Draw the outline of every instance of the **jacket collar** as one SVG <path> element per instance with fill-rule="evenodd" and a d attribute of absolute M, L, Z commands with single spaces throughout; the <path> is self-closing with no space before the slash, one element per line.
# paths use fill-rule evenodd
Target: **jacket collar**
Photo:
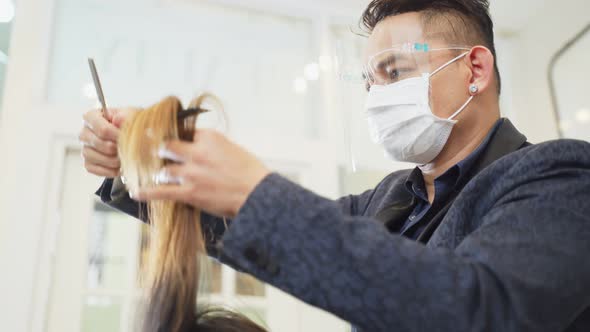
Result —
<path fill-rule="evenodd" d="M 488 166 L 497 160 L 528 145 L 526 136 L 518 131 L 509 119 L 503 118 L 503 122 L 494 135 L 485 150 L 475 163 L 473 170 L 470 175 L 471 178 Z"/>
<path fill-rule="evenodd" d="M 497 160 L 529 144 L 526 137 L 516 129 L 509 119 L 503 118 L 501 124 L 482 153 L 478 157 L 470 171 L 468 176 L 463 177 L 464 180 L 457 193 L 474 177 L 485 168 Z M 408 217 L 414 209 L 417 201 L 413 195 L 405 189 L 403 181 L 400 190 L 395 190 L 397 193 L 394 203 L 385 208 L 376 214 L 375 218 L 384 223 L 389 230 L 396 233 L 403 225 Z M 433 219 L 442 218 L 454 200 L 456 194 L 449 198 L 449 202 L 442 211 L 443 215 L 439 213 Z"/>

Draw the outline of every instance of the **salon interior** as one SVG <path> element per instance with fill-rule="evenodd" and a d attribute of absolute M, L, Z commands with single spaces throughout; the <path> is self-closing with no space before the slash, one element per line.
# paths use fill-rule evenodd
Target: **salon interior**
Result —
<path fill-rule="evenodd" d="M 203 91 L 214 93 L 224 105 L 224 116 L 210 114 L 201 123 L 221 131 L 263 160 L 272 169 L 319 194 L 332 199 L 370 189 L 386 175 L 408 165 L 390 162 L 369 137 L 363 112 L 367 90 L 349 72 L 362 57 L 367 38 L 359 27 L 359 17 L 369 1 L 365 0 L 0 0 L 0 271 L 0 330 L 18 332 L 120 332 L 131 331 L 142 292 L 139 280 L 149 226 L 102 204 L 95 194 L 103 179 L 85 172 L 78 135 L 85 111 L 101 107 L 87 60 L 94 58 L 108 106 L 146 107 L 172 94 L 186 103 Z M 495 24 L 497 60 L 504 83 L 500 109 L 533 143 L 565 137 L 590 141 L 590 41 L 588 0 L 492 0 L 491 11 Z M 350 324 L 249 276 L 210 259 L 203 299 L 241 313 L 272 331 L 296 332 L 323 331 L 350 331 Z"/>

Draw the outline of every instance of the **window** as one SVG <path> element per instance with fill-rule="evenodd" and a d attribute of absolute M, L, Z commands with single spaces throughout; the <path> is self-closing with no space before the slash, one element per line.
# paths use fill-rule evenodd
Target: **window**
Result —
<path fill-rule="evenodd" d="M 86 270 L 87 280 L 83 293 L 84 298 L 80 332 L 108 331 L 127 331 L 126 327 L 133 322 L 133 314 L 141 301 L 143 294 L 141 287 L 141 271 L 147 254 L 146 250 L 149 239 L 149 226 L 141 224 L 136 220 L 99 202 L 95 202 L 91 220 L 88 226 L 88 257 Z M 206 262 L 201 300 L 208 304 L 229 305 L 236 306 L 236 310 L 263 324 L 266 320 L 266 286 L 251 276 L 237 272 L 211 259 L 206 259 Z"/>
<path fill-rule="evenodd" d="M 251 130 L 250 124 L 255 118 L 261 132 L 269 136 L 286 135 L 312 138 L 317 137 L 317 82 L 303 79 L 306 65 L 317 60 L 312 21 L 217 5 L 210 5 L 200 2 L 184 6 L 169 4 L 165 6 L 154 4 L 139 5 L 126 2 L 81 0 L 58 0 L 47 96 L 50 104 L 66 104 L 75 109 L 94 107 L 96 102 L 86 59 L 93 56 L 97 65 L 108 105 L 129 105 L 146 106 L 170 94 L 180 96 L 187 104 L 198 92 L 213 91 L 223 102 L 230 119 L 232 132 L 239 134 Z"/>
<path fill-rule="evenodd" d="M 587 92 L 588 88 L 588 79 L 590 76 L 590 64 L 587 60 L 587 56 L 590 51 L 590 24 L 579 34 L 567 48 L 562 49 L 563 53 L 555 59 L 554 67 L 550 68 L 554 93 L 556 111 L 559 121 L 560 131 L 564 137 L 590 141 L 590 97 Z"/>
<path fill-rule="evenodd" d="M 47 306 L 46 332 L 83 332 L 106 331 L 122 332 L 131 331 L 136 321 L 136 314 L 144 294 L 141 288 L 140 275 L 141 265 L 145 260 L 145 248 L 148 240 L 148 226 L 133 218 L 112 209 L 99 202 L 93 194 L 101 180 L 85 173 L 79 150 L 70 150 L 66 155 L 60 207 L 61 222 L 57 230 L 51 272 L 51 284 Z M 290 296 L 245 274 L 239 273 L 212 260 L 208 260 L 206 277 L 199 299 L 204 303 L 224 306 L 248 316 L 271 330 L 278 330 L 286 332 L 319 331 L 345 331 L 348 325 L 321 311 L 306 305 Z M 271 166 L 293 181 L 307 180 L 311 183 L 320 183 L 327 177 L 301 163 L 273 161 Z"/>

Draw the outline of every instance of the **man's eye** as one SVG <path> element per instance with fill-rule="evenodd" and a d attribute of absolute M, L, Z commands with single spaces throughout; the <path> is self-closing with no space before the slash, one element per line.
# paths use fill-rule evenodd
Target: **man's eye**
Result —
<path fill-rule="evenodd" d="M 403 80 L 404 79 L 411 76 L 415 71 L 413 68 L 399 67 L 395 68 L 393 68 L 387 69 L 387 78 L 390 82 L 393 81 Z"/>
<path fill-rule="evenodd" d="M 392 68 L 387 70 L 387 75 L 390 80 L 394 80 L 398 79 L 400 75 L 400 71 L 398 69 Z"/>

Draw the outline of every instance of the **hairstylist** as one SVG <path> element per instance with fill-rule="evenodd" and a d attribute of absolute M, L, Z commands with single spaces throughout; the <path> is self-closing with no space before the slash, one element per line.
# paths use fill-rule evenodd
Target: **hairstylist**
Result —
<path fill-rule="evenodd" d="M 183 179 L 180 185 L 165 185 L 133 194 L 132 201 L 117 177 L 116 127 L 91 112 L 85 116 L 89 125 L 84 128 L 80 138 L 89 145 L 84 150 L 88 172 L 109 177 L 98 192 L 105 202 L 137 217 L 139 201 L 167 199 L 185 202 L 205 211 L 203 223 L 210 231 L 210 254 L 307 302 L 353 323 L 365 331 L 590 331 L 590 209 L 590 143 L 565 139 L 531 146 L 509 120 L 500 118 L 499 98 L 501 83 L 496 63 L 493 28 L 486 0 L 373 0 L 363 15 L 363 22 L 370 32 L 366 74 L 369 93 L 366 112 L 372 137 L 393 159 L 416 163 L 416 168 L 392 173 L 372 190 L 335 201 L 323 198 L 270 171 L 257 158 L 216 131 L 199 130 L 193 143 L 171 141 L 159 154 L 183 163 L 162 170 L 162 178 Z M 221 215 L 233 219 L 227 230 L 220 221 Z"/>

